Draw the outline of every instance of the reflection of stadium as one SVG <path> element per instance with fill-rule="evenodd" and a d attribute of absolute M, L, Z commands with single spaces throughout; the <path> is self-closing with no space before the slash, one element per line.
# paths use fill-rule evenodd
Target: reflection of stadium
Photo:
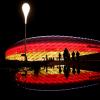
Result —
<path fill-rule="evenodd" d="M 89 39 L 78 38 L 74 37 L 66 36 L 39 36 L 41 37 L 28 38 L 27 41 L 27 50 L 26 52 L 27 56 L 27 60 L 26 65 L 24 64 L 23 66 L 24 57 L 22 56 L 20 56 L 24 54 L 24 42 L 23 40 L 18 42 L 6 51 L 6 59 L 15 62 L 20 63 L 18 64 L 24 67 L 18 69 L 20 70 L 16 73 L 16 78 L 17 82 L 28 84 L 28 86 L 34 84 L 34 86 L 39 85 L 52 85 L 52 86 L 56 84 L 56 86 L 60 86 L 59 90 L 60 89 L 62 88 L 62 85 L 66 85 L 67 83 L 68 87 L 70 84 L 79 85 L 80 83 L 85 84 L 99 83 L 97 82 L 100 81 L 100 73 L 98 69 L 100 64 L 98 65 L 97 65 L 100 60 L 99 61 L 100 55 L 100 41 Z M 80 55 L 80 61 L 79 65 L 76 64 L 74 69 L 75 73 L 73 73 L 72 58 L 73 60 L 72 53 L 74 51 L 76 55 L 76 52 L 79 51 Z M 70 51 L 69 52 L 71 58 L 70 62 L 64 60 L 63 53 L 65 48 L 66 48 Z M 70 66 L 69 77 L 65 77 L 64 74 L 65 76 L 64 68 L 69 68 L 65 66 Z M 80 73 L 77 73 L 78 68 L 76 68 L 80 66 Z M 36 69 L 38 74 L 39 75 L 34 74 L 36 73 Z M 37 86 L 39 88 L 37 89 L 42 88 Z M 59 53 L 61 54 L 59 57 Z M 95 60 L 94 58 L 95 56 Z"/>
<path fill-rule="evenodd" d="M 46 72 L 42 67 L 40 70 L 39 76 L 37 76 L 35 77 L 33 73 L 34 73 L 34 70 L 29 70 L 31 69 L 27 68 L 27 74 L 25 77 L 25 70 L 24 72 L 23 68 L 19 70 L 19 71 L 16 75 L 18 79 L 19 83 L 20 81 L 23 82 L 29 83 L 42 84 L 57 84 L 55 85 L 59 84 L 72 83 L 77 83 L 81 81 L 81 82 L 88 81 L 94 81 L 96 79 L 100 79 L 100 72 L 97 72 L 85 70 L 81 70 L 81 73 L 79 74 L 76 73 L 75 76 L 72 72 L 71 74 L 72 70 L 72 67 L 70 73 L 70 74 L 67 80 L 66 77 L 62 74 L 64 74 L 62 70 L 62 72 L 63 73 L 59 74 L 59 70 L 56 65 L 55 68 L 52 70 L 49 66 L 47 74 Z"/>

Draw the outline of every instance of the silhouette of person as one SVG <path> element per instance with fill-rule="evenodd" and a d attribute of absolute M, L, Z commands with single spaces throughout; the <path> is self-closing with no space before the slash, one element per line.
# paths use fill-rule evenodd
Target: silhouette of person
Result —
<path fill-rule="evenodd" d="M 65 65 L 64 68 L 64 74 L 66 78 L 68 78 L 70 70 L 70 67 Z"/>
<path fill-rule="evenodd" d="M 46 66 L 46 74 L 48 71 L 48 66 Z"/>
<path fill-rule="evenodd" d="M 67 58 L 67 51 L 65 47 L 63 54 L 64 61 L 68 60 L 67 59 L 66 56 Z"/>
<path fill-rule="evenodd" d="M 79 63 L 79 58 L 80 54 L 77 50 L 76 55 L 76 59 Z"/>
<path fill-rule="evenodd" d="M 53 63 L 55 59 L 54 60 L 54 56 L 52 60 L 53 60 Z M 52 66 L 54 70 L 54 64 Z"/>
<path fill-rule="evenodd" d="M 72 55 L 72 66 L 73 70 L 72 68 L 72 73 L 75 74 L 75 65 L 76 67 L 75 62 L 75 52 L 73 50 Z"/>
<path fill-rule="evenodd" d="M 68 63 L 69 65 L 70 59 L 70 54 L 67 48 L 65 48 L 63 54 L 64 61 Z"/>
<path fill-rule="evenodd" d="M 69 67 L 67 68 L 68 70 L 68 74 L 70 70 L 70 54 L 67 48 L 65 48 L 64 51 L 63 56 L 66 67 Z"/>
<path fill-rule="evenodd" d="M 59 74 L 61 70 L 60 63 L 61 55 L 60 52 L 58 56 L 60 57 L 58 57 L 59 59 Z"/>
<path fill-rule="evenodd" d="M 51 63 L 49 64 L 52 69 L 52 67 L 53 66 L 52 62 L 53 60 L 51 56 L 49 59 L 49 60 Z"/>
<path fill-rule="evenodd" d="M 76 54 L 76 58 L 77 68 L 77 72 L 79 75 L 80 71 L 80 66 L 79 61 L 80 59 L 79 58 L 80 54 L 77 50 Z"/>
<path fill-rule="evenodd" d="M 40 65 L 39 64 L 35 64 L 34 67 L 34 75 L 37 76 L 39 75 L 40 69 Z"/>
<path fill-rule="evenodd" d="M 54 62 L 54 58 L 53 56 L 53 60 Z"/>
<path fill-rule="evenodd" d="M 59 74 L 61 74 L 61 73 L 62 69 L 61 71 L 61 66 L 59 66 Z"/>
<path fill-rule="evenodd" d="M 46 72 L 48 72 L 48 56 L 46 54 L 46 63 L 45 64 Z"/>
<path fill-rule="evenodd" d="M 48 56 L 46 54 L 46 62 L 48 60 Z"/>
<path fill-rule="evenodd" d="M 59 62 L 61 58 L 61 54 L 59 52 Z"/>

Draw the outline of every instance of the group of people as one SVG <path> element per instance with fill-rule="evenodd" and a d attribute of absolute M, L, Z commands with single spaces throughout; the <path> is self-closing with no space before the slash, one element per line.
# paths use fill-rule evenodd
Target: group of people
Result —
<path fill-rule="evenodd" d="M 65 77 L 68 77 L 70 72 L 70 68 L 72 68 L 72 72 L 74 75 L 77 71 L 78 75 L 80 72 L 80 63 L 79 62 L 80 58 L 79 60 L 80 56 L 79 58 L 80 54 L 77 50 L 76 54 L 74 51 L 71 53 L 72 57 L 70 57 L 70 54 L 67 48 L 65 48 L 63 52 L 63 54 L 62 56 L 60 52 L 58 56 L 59 62 L 61 62 L 62 57 L 63 55 L 64 66 L 63 70 Z M 54 58 L 50 59 L 52 58 L 49 59 L 47 55 L 46 56 L 46 62 L 42 62 L 44 63 L 44 70 L 45 68 L 47 73 L 48 72 L 48 68 L 49 64 L 51 64 L 51 66 L 54 70 L 54 66 L 55 64 L 54 63 L 50 63 L 50 60 L 52 62 L 53 60 L 54 62 Z M 40 71 L 40 66 L 41 68 L 40 64 L 36 63 L 35 65 L 34 63 L 34 74 L 37 75 L 38 75 Z M 59 68 L 58 66 L 59 70 L 59 74 L 62 73 L 62 69 L 60 65 L 60 63 L 59 64 Z"/>
<path fill-rule="evenodd" d="M 79 63 L 79 59 L 80 57 L 79 56 L 80 56 L 80 53 L 78 51 L 77 52 L 74 52 L 74 51 L 70 54 L 67 48 L 64 49 L 64 51 L 63 51 L 63 55 L 61 53 L 58 54 L 58 61 L 61 62 L 62 58 L 63 58 L 63 61 L 64 61 L 64 68 L 63 71 L 66 77 L 69 75 L 70 72 L 70 68 L 72 68 L 72 72 L 74 75 L 77 72 L 79 74 L 80 73 L 80 63 Z M 48 56 L 46 55 L 45 59 L 46 59 L 46 61 L 54 61 L 54 57 L 53 58 L 48 58 Z M 59 68 L 59 74 L 62 73 L 62 69 L 59 63 L 59 67 L 58 68 Z M 47 62 L 47 64 L 45 68 L 46 68 L 46 72 L 48 72 L 48 62 Z M 53 66 L 54 69 L 54 65 L 52 65 L 52 63 L 50 63 L 51 64 L 51 68 L 52 68 L 52 66 Z M 70 55 L 72 55 L 70 56 Z M 71 57 L 72 56 L 72 57 Z"/>
<path fill-rule="evenodd" d="M 74 51 L 72 53 L 72 57 L 71 59 L 70 54 L 67 48 L 65 48 L 64 51 L 63 55 L 64 61 L 65 63 L 66 61 L 64 68 L 64 73 L 67 78 L 69 76 L 70 68 L 71 66 L 72 68 L 72 73 L 75 74 L 76 72 L 75 68 L 76 70 L 77 68 L 77 71 L 78 75 L 80 73 L 80 69 L 79 58 L 80 54 L 77 50 L 76 55 Z"/>

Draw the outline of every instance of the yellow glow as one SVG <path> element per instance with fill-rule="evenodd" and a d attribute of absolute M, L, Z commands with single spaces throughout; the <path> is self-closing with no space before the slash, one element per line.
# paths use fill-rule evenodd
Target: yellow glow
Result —
<path fill-rule="evenodd" d="M 31 52 L 27 53 L 27 57 L 28 61 L 32 61 L 43 60 L 41 61 L 45 60 L 47 54 L 48 58 L 53 57 L 54 57 L 55 61 L 56 59 L 57 61 L 59 52 L 55 52 L 53 51 L 51 52 Z M 20 55 L 22 54 L 21 53 L 19 54 L 15 54 L 8 56 L 6 56 L 6 59 L 13 60 L 15 60 L 24 61 L 24 57 Z M 80 52 L 80 56 L 85 55 L 89 55 L 90 54 L 97 53 L 95 52 Z M 62 60 L 63 58 L 63 52 L 60 52 L 62 56 Z M 73 52 L 70 52 L 70 56 L 71 54 Z"/>
<path fill-rule="evenodd" d="M 46 73 L 46 67 L 44 70 L 44 67 L 41 67 L 39 75 L 40 73 L 40 75 L 51 74 L 59 74 L 59 70 L 59 66 L 56 66 L 55 64 L 54 68 L 51 68 L 49 65 L 48 67 L 47 71 L 48 70 Z M 34 70 L 31 70 L 31 72 L 28 68 L 27 70 L 27 74 L 34 74 Z M 80 73 L 92 72 L 94 71 L 83 70 L 79 70 L 82 72 Z M 61 73 L 60 74 L 64 74 L 63 69 L 64 71 L 64 65 L 62 65 L 61 68 Z M 19 71 L 22 73 L 20 74 L 24 74 L 25 73 L 23 69 L 25 68 L 21 68 Z M 70 74 L 74 74 L 72 72 L 72 68 L 70 68 Z M 76 68 L 75 70 L 77 70 Z"/>
<path fill-rule="evenodd" d="M 22 10 L 24 15 L 25 20 L 25 24 L 27 24 L 27 17 L 30 10 L 30 7 L 28 3 L 24 3 L 22 6 Z"/>

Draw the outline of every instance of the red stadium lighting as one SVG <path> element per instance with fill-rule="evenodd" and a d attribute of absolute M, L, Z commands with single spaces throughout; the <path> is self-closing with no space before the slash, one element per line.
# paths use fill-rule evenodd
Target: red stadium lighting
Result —
<path fill-rule="evenodd" d="M 91 57 L 92 54 L 92 58 L 96 55 L 100 54 L 100 41 L 96 40 L 83 38 L 67 36 L 39 36 L 37 37 L 27 38 L 27 53 L 28 63 L 29 63 L 33 64 L 26 67 L 27 66 L 24 66 L 21 68 L 19 70 L 16 74 L 16 81 L 21 85 L 25 84 L 25 86 L 38 86 L 36 85 L 42 86 L 46 85 L 47 86 L 56 86 L 58 89 L 61 85 L 63 88 L 63 85 L 70 86 L 87 84 L 98 83 L 99 80 L 100 82 L 100 72 L 99 72 L 94 69 L 98 67 L 99 66 L 91 65 L 90 63 L 99 63 L 99 59 L 92 60 L 93 61 L 89 62 L 91 60 L 88 60 L 87 56 Z M 18 42 L 7 50 L 6 53 L 6 59 L 9 60 L 20 60 L 17 62 L 23 61 L 22 56 L 24 56 L 24 42 L 23 40 Z M 74 50 L 75 54 L 78 50 L 80 54 L 80 57 L 86 58 L 86 60 L 82 61 L 84 60 L 80 59 L 80 60 L 81 63 L 74 62 L 75 64 L 75 73 L 73 73 L 73 63 L 71 58 L 72 56 L 70 58 L 70 63 L 68 62 L 66 60 L 67 64 L 69 63 L 70 69 L 69 75 L 67 78 L 64 71 L 65 65 L 66 63 L 64 63 L 63 53 L 65 48 L 67 48 L 70 54 L 71 55 Z M 57 58 L 59 53 L 61 54 L 61 57 L 60 62 Z M 54 56 L 54 61 L 49 62 L 48 58 L 53 58 Z M 34 68 L 39 68 L 39 70 L 38 74 L 34 73 L 36 72 L 36 69 Z M 80 66 L 80 73 L 78 73 L 78 69 Z M 52 67 L 52 62 L 55 62 L 53 66 Z M 47 61 L 45 66 L 44 62 Z M 60 69 L 61 67 L 61 72 L 59 71 Z M 97 62 L 95 62 L 95 60 L 97 60 Z M 88 62 L 84 62 L 84 61 L 87 61 Z M 57 63 L 58 61 L 59 63 L 59 64 Z M 44 65 L 42 65 L 43 63 Z M 27 84 L 29 85 L 26 85 Z"/>
<path fill-rule="evenodd" d="M 57 57 L 59 52 L 63 53 L 64 48 L 67 48 L 68 49 L 70 53 L 74 51 L 79 51 L 80 53 L 80 55 L 87 55 L 96 53 L 100 53 L 100 41 L 88 39 L 81 38 L 77 38 L 68 36 L 44 36 L 46 37 L 39 36 L 41 37 L 28 38 L 27 41 L 27 55 L 28 61 L 33 61 L 40 60 L 47 55 L 49 56 L 47 57 Z M 21 60 L 19 61 L 23 60 L 20 55 L 24 53 L 24 46 L 23 42 L 25 41 L 20 41 L 6 51 L 6 59 L 11 60 Z"/>

